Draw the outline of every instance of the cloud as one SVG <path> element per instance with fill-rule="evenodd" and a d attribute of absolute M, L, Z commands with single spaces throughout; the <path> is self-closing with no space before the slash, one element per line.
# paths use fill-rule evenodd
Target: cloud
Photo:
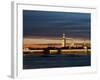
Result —
<path fill-rule="evenodd" d="M 90 37 L 90 22 L 91 24 L 90 19 L 91 15 L 88 13 L 77 13 L 63 12 L 59 12 L 43 11 L 38 11 L 24 10 L 23 13 L 23 32 L 24 32 L 23 36 L 44 36 L 48 37 L 46 36 L 55 37 L 53 36 L 58 37 L 63 33 L 68 34 L 68 36 L 79 37 L 91 38 Z"/>

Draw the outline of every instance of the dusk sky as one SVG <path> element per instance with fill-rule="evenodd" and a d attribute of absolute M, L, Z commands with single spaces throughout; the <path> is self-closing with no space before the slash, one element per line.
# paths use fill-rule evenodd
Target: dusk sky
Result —
<path fill-rule="evenodd" d="M 63 33 L 67 34 L 65 35 L 69 37 L 81 38 L 85 38 L 90 39 L 91 21 L 90 21 L 91 19 L 91 14 L 87 13 L 78 13 L 72 12 L 74 13 L 68 12 L 57 12 L 45 11 L 41 11 L 27 10 L 23 10 L 23 36 L 26 37 L 61 37 Z"/>

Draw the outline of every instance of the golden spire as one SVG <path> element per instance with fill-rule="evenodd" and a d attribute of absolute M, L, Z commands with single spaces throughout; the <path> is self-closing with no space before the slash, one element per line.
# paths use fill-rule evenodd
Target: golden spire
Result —
<path fill-rule="evenodd" d="M 63 33 L 62 40 L 62 47 L 66 47 L 66 40 L 65 33 Z"/>
<path fill-rule="evenodd" d="M 65 33 L 63 33 L 63 38 L 65 38 Z"/>

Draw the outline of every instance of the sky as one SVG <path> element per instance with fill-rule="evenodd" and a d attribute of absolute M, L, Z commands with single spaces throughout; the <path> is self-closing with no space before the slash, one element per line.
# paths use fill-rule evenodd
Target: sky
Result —
<path fill-rule="evenodd" d="M 83 38 L 90 39 L 91 31 L 90 33 L 91 27 L 91 14 L 89 13 L 83 13 L 67 12 L 59 12 L 45 11 L 41 11 L 27 10 L 23 10 L 23 36 L 26 37 L 41 37 L 45 38 L 50 37 L 50 38 L 55 37 L 55 38 L 57 37 L 61 37 L 63 33 L 65 33 L 67 37 L 78 38 Z"/>

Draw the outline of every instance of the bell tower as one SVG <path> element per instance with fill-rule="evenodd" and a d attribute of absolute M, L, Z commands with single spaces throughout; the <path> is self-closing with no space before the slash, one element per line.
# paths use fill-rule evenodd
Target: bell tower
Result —
<path fill-rule="evenodd" d="M 66 38 L 64 33 L 63 32 L 62 41 L 62 47 L 66 47 Z"/>

